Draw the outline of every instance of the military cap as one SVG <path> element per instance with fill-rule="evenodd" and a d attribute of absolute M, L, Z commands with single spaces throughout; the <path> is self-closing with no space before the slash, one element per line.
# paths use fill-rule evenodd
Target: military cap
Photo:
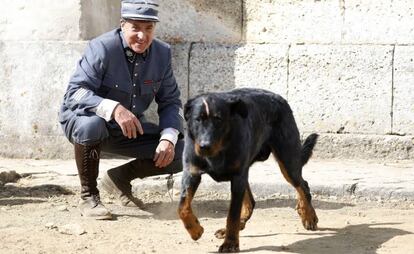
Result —
<path fill-rule="evenodd" d="M 123 19 L 142 20 L 152 21 L 157 22 L 159 21 L 158 14 L 158 9 L 159 5 L 157 0 L 122 0 L 121 5 L 121 16 Z"/>

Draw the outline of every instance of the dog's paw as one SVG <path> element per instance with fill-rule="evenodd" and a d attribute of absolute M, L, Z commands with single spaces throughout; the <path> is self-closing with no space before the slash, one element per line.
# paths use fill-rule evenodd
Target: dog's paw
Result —
<path fill-rule="evenodd" d="M 299 213 L 301 217 L 303 226 L 307 230 L 311 230 L 313 231 L 317 229 L 318 218 L 316 214 L 314 209 L 309 209 L 305 211 L 307 212 L 301 213 Z"/>
<path fill-rule="evenodd" d="M 240 251 L 239 246 L 239 245 L 238 241 L 225 241 L 219 248 L 218 252 L 223 253 L 233 253 L 238 252 Z"/>
<path fill-rule="evenodd" d="M 318 219 L 316 215 L 316 213 L 314 217 L 307 218 L 309 219 L 302 220 L 302 223 L 305 229 L 314 231 L 318 229 L 317 228 Z"/>
<path fill-rule="evenodd" d="M 214 236 L 218 239 L 224 239 L 225 237 L 225 235 L 226 229 L 224 228 L 217 230 L 214 235 L 216 235 Z"/>
<path fill-rule="evenodd" d="M 318 218 L 314 209 L 311 205 L 304 205 L 306 204 L 305 202 L 301 202 L 299 201 L 296 208 L 299 215 L 300 215 L 302 222 L 303 225 L 306 230 L 311 230 L 313 231 L 317 229 Z"/>
<path fill-rule="evenodd" d="M 194 224 L 189 227 L 186 227 L 186 228 L 190 235 L 192 239 L 196 241 L 196 240 L 200 239 L 204 231 L 204 228 L 199 224 Z"/>

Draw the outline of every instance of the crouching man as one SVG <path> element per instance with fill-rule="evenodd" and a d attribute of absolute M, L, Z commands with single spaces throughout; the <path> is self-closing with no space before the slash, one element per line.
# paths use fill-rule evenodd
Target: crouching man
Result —
<path fill-rule="evenodd" d="M 121 4 L 121 18 L 120 27 L 91 40 L 78 64 L 75 72 L 70 79 L 59 114 L 59 120 L 67 138 L 74 146 L 75 159 L 80 179 L 81 189 L 79 208 L 83 216 L 99 219 L 110 219 L 112 216 L 109 210 L 102 204 L 97 186 L 97 181 L 101 151 L 135 158 L 133 161 L 107 171 L 102 177 L 100 188 L 118 197 L 123 205 L 143 206 L 142 202 L 132 195 L 130 182 L 134 179 L 161 174 L 175 173 L 182 170 L 181 158 L 183 146 L 182 134 L 183 130 L 182 104 L 180 100 L 180 92 L 172 71 L 170 46 L 154 37 L 154 33 L 158 20 L 158 4 L 156 0 L 123 0 Z M 158 105 L 159 125 L 148 122 L 145 117 L 145 113 L 154 98 Z"/>

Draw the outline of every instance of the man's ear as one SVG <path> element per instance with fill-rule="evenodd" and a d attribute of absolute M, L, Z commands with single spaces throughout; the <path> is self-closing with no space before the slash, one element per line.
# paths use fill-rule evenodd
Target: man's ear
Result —
<path fill-rule="evenodd" d="M 123 27 L 126 22 L 127 21 L 123 18 L 121 18 L 120 21 L 120 27 L 123 28 Z"/>
<path fill-rule="evenodd" d="M 239 97 L 235 97 L 231 99 L 230 100 L 230 111 L 232 115 L 235 114 L 239 114 L 242 118 L 246 118 L 248 114 L 248 110 L 247 106 L 243 100 Z"/>
<path fill-rule="evenodd" d="M 184 117 L 187 122 L 190 117 L 192 112 L 192 103 L 194 99 L 190 99 L 185 103 L 184 108 Z"/>

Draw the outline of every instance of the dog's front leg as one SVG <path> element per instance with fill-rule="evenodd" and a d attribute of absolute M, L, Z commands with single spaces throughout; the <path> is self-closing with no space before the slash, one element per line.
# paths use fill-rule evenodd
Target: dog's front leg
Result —
<path fill-rule="evenodd" d="M 201 174 L 192 174 L 188 168 L 185 168 L 183 172 L 182 181 L 181 192 L 181 196 L 178 211 L 179 216 L 190 235 L 193 240 L 198 240 L 202 235 L 204 231 L 203 227 L 200 224 L 197 218 L 194 214 L 192 210 L 191 203 L 197 189 L 200 183 L 201 179 Z"/>
<path fill-rule="evenodd" d="M 247 176 L 243 175 L 239 175 L 234 177 L 231 181 L 231 200 L 230 209 L 227 218 L 226 230 L 224 243 L 219 247 L 219 252 L 226 252 L 224 253 L 233 252 L 239 252 L 239 242 L 240 220 L 241 210 L 243 199 L 245 192 L 247 184 Z"/>

